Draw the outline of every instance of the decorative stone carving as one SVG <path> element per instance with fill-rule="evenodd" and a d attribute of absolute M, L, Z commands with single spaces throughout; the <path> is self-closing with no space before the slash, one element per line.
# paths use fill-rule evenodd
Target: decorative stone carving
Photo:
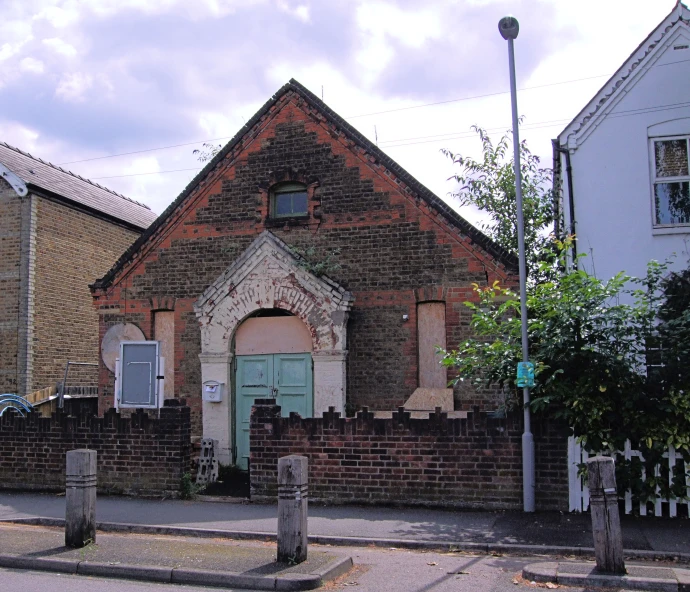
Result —
<path fill-rule="evenodd" d="M 201 342 L 202 380 L 223 380 L 228 386 L 228 401 L 230 397 L 230 368 L 227 361 L 233 335 L 243 320 L 260 309 L 281 308 L 300 318 L 311 334 L 314 369 L 314 409 L 316 414 L 332 405 L 344 412 L 345 394 L 345 364 L 347 352 L 347 320 L 354 296 L 326 277 L 317 277 L 302 267 L 299 258 L 284 242 L 268 231 L 264 231 L 248 248 L 198 299 L 194 307 L 201 326 Z M 223 419 L 223 425 L 228 424 L 227 433 L 218 433 L 221 422 L 207 419 L 207 413 L 224 413 L 229 418 L 229 406 L 216 404 L 213 408 L 203 405 L 204 437 L 219 439 L 219 461 L 229 462 L 231 436 L 230 429 L 232 421 Z"/>

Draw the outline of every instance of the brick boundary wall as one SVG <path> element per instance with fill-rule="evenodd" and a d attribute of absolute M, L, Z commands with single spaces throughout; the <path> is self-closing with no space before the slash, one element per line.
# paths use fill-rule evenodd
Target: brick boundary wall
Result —
<path fill-rule="evenodd" d="M 366 408 L 354 418 L 343 418 L 331 409 L 320 418 L 304 419 L 293 413 L 289 418 L 280 418 L 280 408 L 271 400 L 257 400 L 252 410 L 250 429 L 250 480 L 252 501 L 264 502 L 277 500 L 277 464 L 280 457 L 290 454 L 306 455 L 309 459 L 309 496 L 312 501 L 333 504 L 344 503 L 393 504 L 491 510 L 523 508 L 522 487 L 521 417 L 517 414 L 501 419 L 489 417 L 484 413 L 470 412 L 467 419 L 448 418 L 446 413 L 432 413 L 428 419 L 411 419 L 409 413 L 399 409 L 391 419 L 376 419 Z M 534 431 L 536 456 L 536 502 L 538 510 L 568 510 L 567 443 L 568 430 L 555 422 L 535 421 Z"/>
<path fill-rule="evenodd" d="M 61 411 L 48 418 L 41 418 L 34 412 L 23 418 L 9 410 L 0 418 L 0 489 L 10 489 L 44 491 L 64 491 L 66 452 L 77 448 L 89 448 L 97 451 L 98 492 L 146 496 L 179 495 L 182 475 L 190 469 L 190 409 L 178 400 L 168 400 L 160 411 L 160 417 L 153 417 L 139 409 L 129 417 L 122 417 L 114 408 L 107 411 L 103 417 L 85 413 L 73 416 Z"/>

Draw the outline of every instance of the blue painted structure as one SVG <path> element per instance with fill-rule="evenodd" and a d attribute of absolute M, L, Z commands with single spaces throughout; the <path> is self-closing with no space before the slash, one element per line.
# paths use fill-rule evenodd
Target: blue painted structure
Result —
<path fill-rule="evenodd" d="M 33 405 L 30 403 L 23 397 L 13 394 L 0 394 L 0 417 L 9 409 L 13 409 L 19 413 L 23 417 L 34 409 Z"/>

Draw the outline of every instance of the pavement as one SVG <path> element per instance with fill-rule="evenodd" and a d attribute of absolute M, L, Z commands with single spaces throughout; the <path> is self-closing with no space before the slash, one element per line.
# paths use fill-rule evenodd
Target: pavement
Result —
<path fill-rule="evenodd" d="M 661 592 L 685 592 L 690 591 L 690 571 L 684 568 L 643 565 L 626 565 L 624 574 L 601 573 L 592 563 L 567 561 L 534 563 L 524 567 L 522 573 L 524 579 L 541 583 L 549 583 L 558 585 L 621 588 L 628 590 L 637 590 Z"/>
<path fill-rule="evenodd" d="M 310 590 L 320 587 L 326 582 L 349 571 L 353 564 L 349 556 L 322 550 L 310 549 L 307 560 L 297 565 L 276 562 L 275 544 L 217 539 L 105 533 L 97 532 L 95 540 L 81 549 L 64 547 L 64 528 L 9 524 L 0 524 L 0 567 L 151 581 L 163 583 L 190 584 L 224 587 L 235 587 L 257 590 Z"/>
<path fill-rule="evenodd" d="M 348 567 L 352 548 L 358 546 L 446 552 L 469 552 L 478 554 L 567 557 L 580 560 L 593 557 L 591 523 L 589 514 L 458 511 L 413 508 L 309 505 L 309 545 L 331 545 L 312 553 L 307 566 L 279 566 L 274 561 L 278 505 L 200 501 L 160 500 L 99 496 L 97 503 L 98 548 L 91 557 L 90 551 L 69 551 L 62 547 L 65 506 L 64 495 L 11 492 L 0 492 L 0 521 L 5 521 L 0 532 L 38 532 L 41 528 L 53 532 L 50 544 L 31 550 L 30 545 L 44 540 L 41 536 L 26 534 L 28 547 L 13 546 L 14 538 L 0 537 L 0 557 L 9 556 L 76 562 L 75 572 L 97 569 L 103 574 L 118 571 L 118 566 L 154 565 L 165 571 L 160 577 L 165 581 L 175 581 L 175 570 L 193 570 L 205 572 L 211 583 L 218 573 L 267 577 L 263 585 L 286 589 L 308 589 L 336 576 Z M 638 518 L 623 516 L 622 521 L 623 543 L 627 560 L 636 559 L 690 563 L 690 523 L 689 519 Z M 117 556 L 119 547 L 127 547 L 139 537 L 150 537 L 147 551 Z M 213 553 L 218 541 L 226 554 L 214 564 Z M 186 540 L 175 554 L 170 551 L 173 540 Z M 247 556 L 260 563 L 242 563 Z"/>

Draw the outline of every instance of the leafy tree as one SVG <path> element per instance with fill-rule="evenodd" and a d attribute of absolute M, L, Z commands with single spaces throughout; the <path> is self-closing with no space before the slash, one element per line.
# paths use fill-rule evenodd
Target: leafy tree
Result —
<path fill-rule="evenodd" d="M 517 256 L 518 252 L 514 163 L 511 136 L 506 133 L 495 145 L 484 129 L 474 126 L 482 145 L 482 158 L 477 160 L 444 150 L 445 154 L 461 167 L 461 171 L 452 177 L 459 183 L 459 190 L 453 194 L 463 206 L 472 205 L 489 216 L 488 220 L 480 225 L 481 229 L 502 247 Z M 552 170 L 540 167 L 540 158 L 533 154 L 523 140 L 520 147 L 526 257 L 527 267 L 532 277 L 540 268 L 539 263 L 545 259 L 552 259 L 551 244 L 548 237 L 554 222 L 554 203 L 552 185 Z"/>
<path fill-rule="evenodd" d="M 622 451 L 626 440 L 643 453 L 646 467 L 644 480 L 640 461 L 617 461 L 618 484 L 622 491 L 630 487 L 638 499 L 645 500 L 655 496 L 657 487 L 663 495 L 687 496 L 683 476 L 678 471 L 669 487 L 669 474 L 655 475 L 654 469 L 670 445 L 690 462 L 690 367 L 686 362 L 690 355 L 690 269 L 666 276 L 667 265 L 651 262 L 646 277 L 637 280 L 621 273 L 605 282 L 581 270 L 565 268 L 565 257 L 574 237 L 561 242 L 548 235 L 554 221 L 552 171 L 540 167 L 539 159 L 522 143 L 520 147 L 528 279 L 527 292 L 528 334 L 531 361 L 535 364 L 535 387 L 530 390 L 532 411 L 563 420 L 590 453 Z M 520 304 L 518 295 L 497 283 L 483 288 L 475 284 L 476 300 L 465 304 L 472 309 L 471 327 L 474 337 L 460 344 L 456 350 L 444 352 L 444 363 L 458 371 L 456 379 L 501 388 L 512 394 L 506 405 L 521 406 L 521 390 L 516 387 L 516 366 L 522 360 Z M 507 250 L 517 255 L 515 179 L 510 136 L 504 135 L 495 146 L 484 129 L 475 127 L 482 144 L 482 159 L 476 160 L 444 151 L 462 170 L 454 177 L 461 187 L 455 195 L 462 205 L 473 205 L 490 216 L 481 228 Z"/>
<path fill-rule="evenodd" d="M 668 476 L 656 477 L 653 469 L 670 445 L 690 461 L 690 372 L 679 368 L 686 359 L 690 340 L 690 314 L 681 302 L 689 303 L 690 271 L 686 272 L 684 285 L 664 278 L 666 265 L 651 262 L 645 278 L 638 280 L 619 274 L 606 282 L 578 269 L 552 279 L 528 286 L 527 301 L 530 357 L 535 365 L 535 386 L 532 390 L 532 410 L 563 419 L 590 452 L 623 450 L 626 438 L 642 453 L 647 463 L 646 480 L 641 479 L 641 464 L 618 462 L 620 489 L 632 488 L 640 499 L 652 497 L 658 485 L 663 495 L 669 493 Z M 495 283 L 486 287 L 474 286 L 479 301 L 466 303 L 472 310 L 471 328 L 476 337 L 461 343 L 457 350 L 445 352 L 444 363 L 457 369 L 458 379 L 500 387 L 514 392 L 513 405 L 519 405 L 519 390 L 516 385 L 516 365 L 521 359 L 521 326 L 519 296 Z M 663 360 L 653 368 L 648 368 L 650 344 L 662 344 Z M 672 491 L 678 498 L 686 495 L 681 477 L 677 474 Z M 631 294 L 634 304 L 623 304 L 618 299 L 623 294 Z M 556 243 L 560 252 L 564 254 L 568 244 Z"/>

